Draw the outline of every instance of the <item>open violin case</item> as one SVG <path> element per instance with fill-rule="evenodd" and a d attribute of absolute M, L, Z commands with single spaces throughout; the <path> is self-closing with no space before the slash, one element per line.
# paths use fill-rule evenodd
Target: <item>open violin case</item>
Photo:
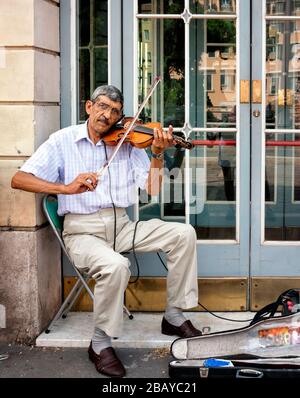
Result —
<path fill-rule="evenodd" d="M 249 326 L 238 329 L 212 333 L 190 338 L 178 338 L 171 344 L 171 353 L 174 358 L 169 364 L 169 376 L 179 378 L 229 378 L 233 379 L 266 378 L 300 378 L 300 322 L 299 289 L 291 289 L 280 295 L 276 302 L 269 304 L 256 314 Z M 280 316 L 274 316 L 276 311 L 281 304 L 282 311 Z"/>

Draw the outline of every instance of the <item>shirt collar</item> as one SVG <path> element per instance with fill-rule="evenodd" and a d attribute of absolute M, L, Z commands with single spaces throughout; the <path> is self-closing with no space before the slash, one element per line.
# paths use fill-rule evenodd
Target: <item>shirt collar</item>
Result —
<path fill-rule="evenodd" d="M 79 125 L 78 131 L 75 138 L 74 142 L 76 143 L 81 140 L 85 139 L 87 140 L 94 145 L 94 144 L 91 140 L 88 134 L 88 129 L 87 125 L 88 121 L 87 121 L 83 124 Z M 101 140 L 95 145 L 98 146 L 103 145 L 102 140 Z"/>

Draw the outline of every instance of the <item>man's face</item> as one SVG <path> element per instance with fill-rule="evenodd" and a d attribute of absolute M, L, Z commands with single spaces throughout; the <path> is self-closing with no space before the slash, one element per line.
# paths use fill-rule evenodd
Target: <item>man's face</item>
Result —
<path fill-rule="evenodd" d="M 86 103 L 86 111 L 89 116 L 89 127 L 93 129 L 96 134 L 101 137 L 119 120 L 122 115 L 122 104 L 119 102 L 115 102 L 111 100 L 103 95 L 99 96 L 95 102 L 88 100 Z"/>

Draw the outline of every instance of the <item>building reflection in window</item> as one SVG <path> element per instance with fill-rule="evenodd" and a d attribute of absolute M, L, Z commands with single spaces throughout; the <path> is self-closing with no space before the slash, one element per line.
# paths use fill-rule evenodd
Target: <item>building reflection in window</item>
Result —
<path fill-rule="evenodd" d="M 107 1 L 87 0 L 79 0 L 79 75 L 79 91 L 78 95 L 79 111 L 79 120 L 84 121 L 86 117 L 85 110 L 85 101 L 89 98 L 96 87 L 100 85 L 107 84 L 108 76 L 108 58 L 107 15 Z"/>

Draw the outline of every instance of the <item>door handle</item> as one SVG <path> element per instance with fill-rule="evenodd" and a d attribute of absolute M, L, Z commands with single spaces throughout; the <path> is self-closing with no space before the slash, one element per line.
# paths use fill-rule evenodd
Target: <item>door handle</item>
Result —
<path fill-rule="evenodd" d="M 261 80 L 253 80 L 252 85 L 252 103 L 257 103 L 261 104 L 262 102 L 262 84 Z"/>
<path fill-rule="evenodd" d="M 260 111 L 257 109 L 253 111 L 253 116 L 257 118 L 260 116 Z"/>
<path fill-rule="evenodd" d="M 250 103 L 250 81 L 248 80 L 241 80 L 240 83 L 240 103 Z"/>

